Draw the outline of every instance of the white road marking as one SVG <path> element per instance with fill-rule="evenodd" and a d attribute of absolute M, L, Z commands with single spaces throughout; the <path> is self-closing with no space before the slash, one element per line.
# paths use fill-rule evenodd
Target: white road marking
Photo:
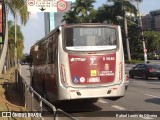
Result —
<path fill-rule="evenodd" d="M 159 96 L 158 96 L 147 94 L 144 95 L 156 98 L 160 98 Z"/>
<path fill-rule="evenodd" d="M 120 110 L 127 110 L 125 108 L 115 105 L 111 106 L 113 107 Z"/>
<path fill-rule="evenodd" d="M 98 102 L 103 103 L 109 103 L 107 101 L 100 99 L 99 98 Z"/>

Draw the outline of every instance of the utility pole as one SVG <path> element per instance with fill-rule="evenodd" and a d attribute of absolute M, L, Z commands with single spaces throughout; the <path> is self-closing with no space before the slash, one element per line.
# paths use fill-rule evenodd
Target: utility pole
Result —
<path fill-rule="evenodd" d="M 14 53 L 15 53 L 14 57 L 15 67 L 15 81 L 17 84 L 18 80 L 18 65 L 17 52 L 17 15 L 15 10 L 14 13 L 14 18 L 15 32 L 15 49 Z M 16 85 L 16 87 L 17 87 L 17 86 Z"/>
<path fill-rule="evenodd" d="M 14 40 L 15 44 L 15 49 L 14 53 L 15 53 L 14 57 L 15 67 L 15 81 L 17 85 L 18 79 L 18 61 L 17 48 L 17 12 L 24 8 L 26 5 L 26 4 L 23 6 L 18 10 L 17 11 L 14 7 L 14 20 L 15 34 L 15 42 Z M 17 87 L 17 86 L 16 85 L 16 87 Z"/>
<path fill-rule="evenodd" d="M 147 51 L 145 42 L 143 30 L 142 19 L 140 14 L 139 5 L 139 1 L 137 0 L 137 6 L 139 18 L 139 22 L 141 30 L 142 42 L 143 46 L 144 58 L 144 63 L 147 63 Z"/>
<path fill-rule="evenodd" d="M 127 22 L 126 13 L 124 9 L 124 25 L 125 37 L 127 49 L 128 60 L 131 60 L 130 48 L 129 44 L 128 33 L 128 29 Z"/>
<path fill-rule="evenodd" d="M 128 60 L 131 60 L 130 48 L 129 44 L 128 33 L 128 28 L 127 23 L 126 12 L 125 8 L 124 3 L 126 1 L 128 2 L 128 0 L 125 0 L 125 1 L 123 1 L 122 5 L 123 3 L 123 11 L 124 17 L 123 15 L 124 19 L 124 25 L 125 37 L 127 50 Z"/>

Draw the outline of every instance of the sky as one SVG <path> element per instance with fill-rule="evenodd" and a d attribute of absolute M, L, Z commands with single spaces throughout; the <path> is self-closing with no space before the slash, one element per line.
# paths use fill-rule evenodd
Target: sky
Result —
<path fill-rule="evenodd" d="M 24 36 L 24 53 L 28 53 L 30 52 L 30 48 L 35 42 L 39 40 L 45 36 L 44 27 L 44 15 L 41 11 L 40 13 L 31 13 L 30 16 L 29 20 L 25 26 L 21 26 L 21 30 Z M 143 0 L 143 2 L 139 4 L 140 9 L 140 13 L 144 14 L 142 13 L 148 13 L 153 10 L 160 9 L 160 0 Z M 103 4 L 107 3 L 107 0 L 95 0 L 98 1 L 94 4 L 95 8 L 97 8 Z"/>

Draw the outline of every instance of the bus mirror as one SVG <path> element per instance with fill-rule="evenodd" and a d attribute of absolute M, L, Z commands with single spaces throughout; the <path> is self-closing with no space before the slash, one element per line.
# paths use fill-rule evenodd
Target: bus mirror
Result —
<path fill-rule="evenodd" d="M 32 65 L 33 59 L 31 55 L 29 57 L 29 61 L 28 61 L 31 67 Z"/>
<path fill-rule="evenodd" d="M 59 31 L 61 30 L 57 29 L 57 33 L 61 32 Z"/>
<path fill-rule="evenodd" d="M 0 0 L 0 44 L 3 44 L 4 43 L 5 29 L 6 20 L 5 13 L 5 7 L 4 0 Z"/>

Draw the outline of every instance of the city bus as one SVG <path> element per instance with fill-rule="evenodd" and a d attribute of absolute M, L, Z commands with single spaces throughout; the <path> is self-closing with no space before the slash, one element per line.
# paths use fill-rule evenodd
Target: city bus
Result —
<path fill-rule="evenodd" d="M 34 89 L 35 90 L 48 100 L 52 102 L 56 101 L 71 100 L 88 100 L 94 102 L 98 100 L 98 98 L 106 98 L 119 99 L 125 95 L 125 79 L 124 55 L 122 42 L 122 38 L 120 26 L 116 25 L 110 25 L 98 23 L 87 23 L 85 24 L 75 24 L 63 25 L 59 26 L 52 31 L 47 35 L 32 46 L 30 51 L 31 59 L 31 84 Z"/>

